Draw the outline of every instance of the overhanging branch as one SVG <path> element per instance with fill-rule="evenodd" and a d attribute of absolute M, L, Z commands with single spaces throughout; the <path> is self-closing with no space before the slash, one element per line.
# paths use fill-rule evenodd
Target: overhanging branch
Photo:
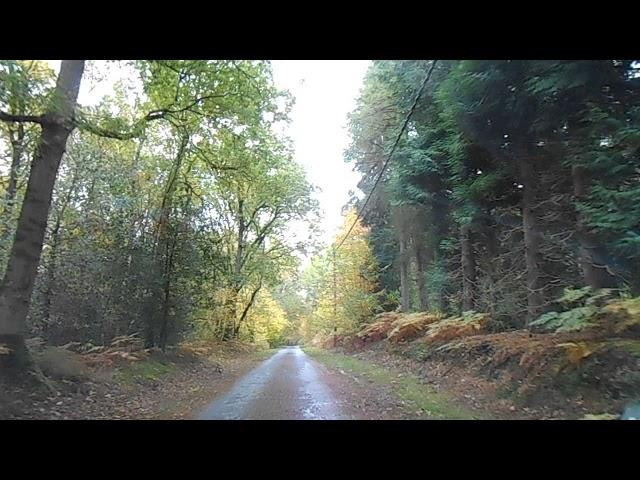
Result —
<path fill-rule="evenodd" d="M 38 116 L 30 115 L 14 115 L 6 113 L 7 112 L 0 111 L 0 121 L 10 122 L 17 123 L 22 122 L 20 123 L 28 122 L 42 124 L 44 118 L 42 115 Z"/>

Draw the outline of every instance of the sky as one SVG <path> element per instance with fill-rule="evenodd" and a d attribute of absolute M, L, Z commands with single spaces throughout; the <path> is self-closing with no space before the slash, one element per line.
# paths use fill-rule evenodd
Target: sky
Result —
<path fill-rule="evenodd" d="M 283 60 L 273 62 L 274 81 L 279 88 L 289 90 L 297 100 L 291 115 L 292 121 L 288 133 L 294 143 L 296 160 L 306 168 L 308 180 L 322 191 L 317 195 L 323 214 L 322 226 L 324 233 L 321 239 L 329 244 L 342 222 L 341 209 L 349 198 L 349 191 L 359 192 L 356 186 L 359 178 L 350 165 L 344 162 L 343 153 L 349 142 L 349 136 L 346 128 L 348 115 L 354 108 L 369 61 L 353 61 L 339 60 L 335 61 L 315 60 L 299 61 Z"/>
<path fill-rule="evenodd" d="M 362 194 L 356 187 L 359 177 L 343 159 L 343 153 L 349 143 L 347 128 L 347 114 L 354 109 L 363 79 L 370 61 L 329 60 L 280 60 L 272 62 L 274 81 L 277 88 L 289 90 L 296 100 L 291 116 L 292 121 L 286 132 L 293 142 L 296 161 L 306 168 L 308 181 L 320 190 L 316 194 L 322 213 L 321 229 L 325 232 L 319 239 L 327 244 L 331 242 L 343 220 L 340 210 L 350 197 L 350 190 Z M 127 76 L 128 72 L 108 63 L 101 64 L 100 71 L 89 69 L 85 72 L 78 100 L 82 105 L 96 105 L 103 96 L 111 93 L 115 82 Z M 59 70 L 60 61 L 49 61 L 55 71 Z"/>

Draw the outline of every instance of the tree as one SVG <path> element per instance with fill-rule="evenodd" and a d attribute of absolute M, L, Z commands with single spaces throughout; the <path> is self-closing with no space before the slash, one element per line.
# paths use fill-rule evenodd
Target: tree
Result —
<path fill-rule="evenodd" d="M 3 108 L 9 115 L 25 115 L 34 110 L 41 110 L 51 92 L 53 80 L 53 73 L 44 62 L 36 61 L 0 61 L 0 83 L 2 90 L 0 95 Z M 10 150 L 11 164 L 9 170 L 9 176 L 6 187 L 2 214 L 8 224 L 1 225 L 2 231 L 0 239 L 4 245 L 10 237 L 13 214 L 18 192 L 18 183 L 22 175 L 24 159 L 27 155 L 31 154 L 36 140 L 37 128 L 36 124 L 24 122 L 4 122 L 0 124 L 1 133 L 5 135 Z"/>
<path fill-rule="evenodd" d="M 341 230 L 336 237 L 334 243 L 312 259 L 311 264 L 305 272 L 304 284 L 311 311 L 306 329 L 307 336 L 312 337 L 317 334 L 344 333 L 352 333 L 376 311 L 378 304 L 377 285 L 378 267 L 368 240 L 368 229 L 358 220 L 349 236 L 345 238 L 341 246 L 337 248 L 356 218 L 356 212 L 352 210 L 347 213 Z"/>
<path fill-rule="evenodd" d="M 385 266 L 395 265 L 394 274 L 384 273 L 382 282 L 402 290 L 403 309 L 486 310 L 507 327 L 521 327 L 548 309 L 564 288 L 585 284 L 593 288 L 627 285 L 637 291 L 638 225 L 632 209 L 637 195 L 638 147 L 638 63 L 629 60 L 559 61 L 472 60 L 439 62 L 376 191 L 372 192 L 373 184 L 403 116 L 425 73 L 425 61 L 378 61 L 370 68 L 356 109 L 351 115 L 352 144 L 344 156 L 363 174 L 359 187 L 373 198 L 365 216 L 377 259 Z"/>
<path fill-rule="evenodd" d="M 131 95 L 124 83 L 117 84 L 113 94 L 94 107 L 74 107 L 74 113 L 65 115 L 69 148 L 58 172 L 49 171 L 51 216 L 44 212 L 40 258 L 34 261 L 29 293 L 19 286 L 24 316 L 19 333 L 5 340 L 24 345 L 24 335 L 37 335 L 56 345 L 75 341 L 106 344 L 120 334 L 146 333 L 147 346 L 165 348 L 190 334 L 202 333 L 201 327 L 212 320 L 217 335 L 234 338 L 241 334 L 263 290 L 269 291 L 298 265 L 295 253 L 308 245 L 286 236 L 290 222 L 306 222 L 315 208 L 303 170 L 294 162 L 287 141 L 274 133 L 276 124 L 287 121 L 288 95 L 274 88 L 268 61 L 130 61 L 142 93 Z M 38 112 L 39 102 L 26 97 L 24 112 L 2 108 L 2 121 L 10 125 L 30 122 L 45 129 L 51 115 Z M 15 88 L 1 98 L 3 106 L 15 104 L 24 91 Z M 61 110 L 53 95 L 49 109 L 58 116 Z M 36 96 L 35 80 L 30 80 L 29 95 Z M 23 214 L 28 211 L 27 199 L 34 191 L 27 189 Z M 69 69 L 65 61 L 58 84 Z M 228 306 L 236 313 L 230 322 Z M 9 325 L 3 316 L 0 325 Z"/>
<path fill-rule="evenodd" d="M 57 173 L 66 145 L 67 139 L 74 127 L 73 118 L 85 61 L 63 61 L 51 102 L 46 112 L 41 116 L 25 115 L 13 115 L 0 111 L 0 120 L 7 122 L 33 122 L 41 124 L 41 133 L 36 156 L 32 164 L 27 187 L 6 272 L 0 286 L 0 342 L 5 343 L 12 352 L 6 359 L 8 365 L 21 367 L 27 360 L 28 356 L 24 343 L 24 336 L 30 298 L 33 289 L 44 238 L 53 189 Z"/>

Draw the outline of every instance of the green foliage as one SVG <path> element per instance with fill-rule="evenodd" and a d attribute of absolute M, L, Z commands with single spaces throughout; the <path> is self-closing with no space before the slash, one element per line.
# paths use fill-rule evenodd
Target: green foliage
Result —
<path fill-rule="evenodd" d="M 589 286 L 578 289 L 565 289 L 564 293 L 557 301 L 562 304 L 569 306 L 579 304 L 583 304 L 588 306 L 600 304 L 605 300 L 613 297 L 615 293 L 613 289 L 594 289 Z"/>
<path fill-rule="evenodd" d="M 612 324 L 614 331 L 621 332 L 640 322 L 640 298 L 621 298 L 611 289 L 593 289 L 589 287 L 578 289 L 566 289 L 564 293 L 556 302 L 566 309 L 560 312 L 553 311 L 545 313 L 531 323 L 531 327 L 540 327 L 558 332 L 565 332 L 578 331 L 598 327 L 610 328 Z"/>
<path fill-rule="evenodd" d="M 597 319 L 602 303 L 606 300 L 611 298 L 613 294 L 612 289 L 601 289 L 595 290 L 590 287 L 585 287 L 578 289 L 565 289 L 563 295 L 557 299 L 557 303 L 568 310 L 560 312 L 551 311 L 544 314 L 530 324 L 533 327 L 541 327 L 559 332 L 579 331 L 596 325 Z"/>
<path fill-rule="evenodd" d="M 358 221 L 350 234 L 339 249 L 334 250 L 355 220 L 355 211 L 351 210 L 345 217 L 344 223 L 333 245 L 312 258 L 311 265 L 304 271 L 304 288 L 306 292 L 306 301 L 310 308 L 303 330 L 304 337 L 309 340 L 318 334 L 345 333 L 353 333 L 378 310 L 381 295 L 377 293 L 378 265 L 373 255 L 368 236 L 368 230 Z"/>
<path fill-rule="evenodd" d="M 398 291 L 394 291 L 388 292 L 385 290 L 380 292 L 379 291 L 381 299 L 380 302 L 380 306 L 381 310 L 387 312 L 396 310 L 400 304 L 400 296 Z"/>
<path fill-rule="evenodd" d="M 411 285 L 412 310 L 418 308 L 420 281 L 427 278 L 430 308 L 460 309 L 463 296 L 471 293 L 475 309 L 489 311 L 504 325 L 521 326 L 529 308 L 530 290 L 526 278 L 536 278 L 541 304 L 561 295 L 564 289 L 584 285 L 629 287 L 636 296 L 640 291 L 640 234 L 639 213 L 640 81 L 637 62 L 626 60 L 575 61 L 571 60 L 466 60 L 439 62 L 378 189 L 373 194 L 366 220 L 376 257 L 385 268 L 381 277 L 382 286 L 390 291 L 399 289 L 399 273 L 404 263 L 420 266 L 425 275 L 414 275 Z M 423 61 L 376 61 L 369 70 L 356 108 L 350 117 L 351 144 L 344 157 L 363 175 L 359 187 L 368 194 L 430 62 Z M 469 230 L 474 273 L 473 286 L 462 291 L 460 228 Z M 523 190 L 533 193 L 528 197 L 534 244 L 524 248 Z M 577 328 L 590 316 L 588 309 L 575 312 L 565 320 Z M 582 269 L 581 257 L 587 255 L 586 262 L 596 264 L 597 274 L 589 274 Z M 408 244 L 408 252 L 401 255 L 401 242 Z"/>
<path fill-rule="evenodd" d="M 571 309 L 560 313 L 556 312 L 549 312 L 540 316 L 534 321 L 529 324 L 534 327 L 540 326 L 558 332 L 578 331 L 595 325 L 596 316 L 600 310 L 597 307 L 590 305 L 589 306 L 577 307 Z"/>
<path fill-rule="evenodd" d="M 169 374 L 176 370 L 175 365 L 169 362 L 153 359 L 149 359 L 138 362 L 132 362 L 128 365 L 119 369 L 116 375 L 119 381 L 128 386 L 134 386 L 138 383 L 155 382 L 159 380 L 164 376 Z"/>
<path fill-rule="evenodd" d="M 172 60 L 119 62 L 131 75 L 117 84 L 112 95 L 104 97 L 98 105 L 80 107 L 76 113 L 78 128 L 69 140 L 57 182 L 29 319 L 29 331 L 56 345 L 76 341 L 106 344 L 115 336 L 139 332 L 150 346 L 166 347 L 189 335 L 224 339 L 248 335 L 249 326 L 274 342 L 280 342 L 288 320 L 280 315 L 251 316 L 252 310 L 264 304 L 264 297 L 298 267 L 298 254 L 314 243 L 312 227 L 308 238 L 290 238 L 289 224 L 309 222 L 316 209 L 303 168 L 294 161 L 289 140 L 279 133 L 282 122 L 287 122 L 292 99 L 275 88 L 268 61 Z M 54 78 L 43 62 L 1 61 L 0 66 L 0 109 L 11 114 L 40 115 Z M 16 197 L 20 199 L 25 187 L 28 163 L 40 126 L 26 123 Z M 7 212 L 4 203 L 0 243 L 4 259 L 20 208 Z M 16 124 L 2 122 L 0 132 L 10 160 L 15 151 Z M 108 68 L 103 61 L 88 64 L 98 76 Z"/>

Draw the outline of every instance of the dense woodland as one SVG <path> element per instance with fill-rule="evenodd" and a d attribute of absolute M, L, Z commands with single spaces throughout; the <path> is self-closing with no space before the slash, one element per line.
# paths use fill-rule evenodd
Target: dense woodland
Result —
<path fill-rule="evenodd" d="M 619 60 L 583 61 L 467 60 L 457 61 L 374 61 L 367 74 L 356 109 L 350 116 L 351 144 L 344 156 L 362 175 L 359 188 L 371 197 L 357 231 L 368 230 L 367 243 L 373 257 L 359 264 L 361 276 L 378 284 L 357 291 L 370 301 L 360 302 L 359 315 L 350 314 L 348 324 L 326 322 L 327 308 L 320 304 L 312 318 L 312 332 L 353 332 L 372 311 L 388 310 L 441 312 L 450 315 L 473 311 L 489 313 L 497 330 L 532 328 L 548 323 L 557 327 L 565 320 L 585 323 L 592 312 L 589 306 L 572 311 L 573 316 L 559 317 L 557 299 L 579 298 L 605 292 L 628 297 L 640 295 L 640 71 L 636 62 Z M 434 68 L 386 170 L 385 165 L 401 127 L 430 68 Z M 323 258 L 326 271 L 323 301 L 331 302 L 331 250 Z M 338 277 L 338 292 L 348 292 L 353 282 Z M 364 199 L 352 198 L 351 207 L 362 211 Z M 377 264 L 376 279 L 369 273 L 369 264 Z M 333 249 L 342 241 L 339 235 Z"/>
<path fill-rule="evenodd" d="M 567 292 L 613 291 L 627 297 L 640 295 L 640 77 L 637 63 L 621 60 L 575 61 L 462 60 L 454 61 L 374 61 L 367 73 L 356 108 L 349 117 L 351 143 L 344 157 L 362 176 L 359 187 L 371 201 L 354 196 L 344 210 L 344 224 L 333 244 L 318 252 L 314 225 L 318 209 L 304 171 L 293 159 L 290 142 L 283 134 L 293 98 L 275 89 L 268 61 L 122 61 L 132 75 L 96 106 L 77 105 L 78 90 L 88 74 L 97 71 L 94 62 L 63 61 L 59 76 L 43 61 L 0 61 L 0 146 L 3 160 L 0 240 L 3 280 L 0 289 L 0 356 L 6 364 L 21 364 L 25 338 L 38 337 L 55 346 L 74 341 L 103 345 L 120 335 L 140 333 L 148 347 L 164 348 L 189 338 L 201 341 L 240 339 L 277 345 L 337 332 L 350 333 L 382 311 L 487 312 L 499 330 L 534 328 Z M 309 234 L 297 239 L 289 227 L 297 221 Z M 394 142 L 409 111 L 411 118 L 394 151 Z M 314 252 L 309 265 L 303 271 L 300 258 Z"/>
<path fill-rule="evenodd" d="M 256 342 L 280 342 L 290 323 L 278 300 L 286 288 L 279 285 L 296 274 L 301 255 L 313 239 L 312 225 L 306 238 L 293 238 L 285 231 L 292 222 L 308 222 L 317 212 L 303 169 L 292 158 L 290 142 L 281 133 L 293 100 L 273 86 L 269 61 L 156 61 L 110 62 L 128 68 L 132 77 L 117 84 L 114 93 L 92 108 L 76 104 L 81 83 L 100 73 L 106 62 L 63 61 L 58 78 L 45 61 L 1 61 L 0 66 L 0 127 L 3 162 L 0 250 L 4 275 L 0 295 L 0 340 L 10 351 L 21 352 L 24 338 L 38 337 L 55 346 L 77 341 L 103 345 L 119 335 L 139 333 L 149 347 L 163 348 L 189 337 L 225 339 L 243 338 Z"/>

